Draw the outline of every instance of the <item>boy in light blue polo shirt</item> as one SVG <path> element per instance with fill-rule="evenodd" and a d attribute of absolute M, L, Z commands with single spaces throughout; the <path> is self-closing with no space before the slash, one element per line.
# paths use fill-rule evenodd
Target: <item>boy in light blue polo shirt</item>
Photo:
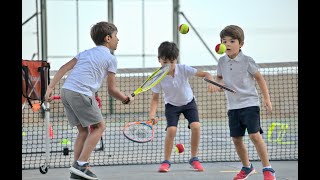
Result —
<path fill-rule="evenodd" d="M 159 120 L 153 116 L 155 116 L 159 100 L 159 94 L 162 90 L 164 96 L 165 108 L 165 114 L 167 122 L 164 152 L 164 159 L 158 171 L 161 172 L 168 172 L 171 165 L 170 160 L 174 139 L 176 135 L 177 127 L 180 114 L 182 113 L 189 123 L 188 128 L 191 129 L 191 158 L 189 162 L 193 169 L 199 171 L 205 171 L 197 156 L 200 139 L 200 124 L 196 101 L 192 90 L 189 83 L 189 78 L 193 76 L 201 77 L 205 77 L 211 80 L 214 78 L 209 73 L 201 71 L 189 66 L 181 64 L 177 64 L 177 59 L 179 55 L 179 50 L 174 42 L 165 41 L 158 47 L 158 59 L 161 65 L 169 63 L 171 64 L 171 69 L 166 77 L 161 82 L 151 89 L 153 93 L 149 115 L 150 119 L 155 119 L 155 123 Z M 214 85 L 208 84 L 208 91 L 213 92 Z"/>
<path fill-rule="evenodd" d="M 258 93 L 255 84 L 255 80 L 259 86 L 264 98 L 263 104 L 271 113 L 272 109 L 272 106 L 267 85 L 262 75 L 259 71 L 259 67 L 251 57 L 244 55 L 241 49 L 244 43 L 244 32 L 239 26 L 231 25 L 224 28 L 220 33 L 221 42 L 226 45 L 226 55 L 220 58 L 217 67 L 217 76 L 215 80 L 220 83 L 223 79 L 223 82 L 226 86 L 232 88 L 237 92 L 236 94 L 226 91 L 225 92 L 227 99 L 227 107 L 228 111 L 230 135 L 232 138 L 238 155 L 241 161 L 243 166 L 241 170 L 234 178 L 234 180 L 247 179 L 247 177 L 255 172 L 255 170 L 249 160 L 247 150 L 243 141 L 244 134 L 247 129 L 250 139 L 254 144 L 263 166 L 264 180 L 275 180 L 275 172 L 272 168 L 269 161 L 266 145 L 261 135 L 263 132 L 260 125 L 260 105 Z M 217 91 L 216 87 L 213 91 Z"/>

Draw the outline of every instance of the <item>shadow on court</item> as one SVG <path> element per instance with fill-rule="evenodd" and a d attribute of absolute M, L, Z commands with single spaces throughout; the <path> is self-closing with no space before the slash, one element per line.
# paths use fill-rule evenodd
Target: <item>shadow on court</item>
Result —
<path fill-rule="evenodd" d="M 172 164 L 169 173 L 161 173 L 157 172 L 159 164 L 143 165 L 134 165 L 100 166 L 91 167 L 91 170 L 98 176 L 99 180 L 165 180 L 232 180 L 235 174 L 241 169 L 241 162 L 218 162 L 214 163 L 202 163 L 205 169 L 205 172 L 197 172 L 192 170 L 189 164 Z M 22 170 L 22 180 L 68 180 L 70 175 L 68 168 L 49 168 L 47 174 L 41 174 L 39 169 L 27 170 Z M 271 161 L 271 166 L 275 169 L 277 180 L 298 180 L 298 161 Z M 262 166 L 260 161 L 252 161 L 253 165 L 255 168 L 257 173 L 249 177 L 248 180 L 263 180 Z"/>

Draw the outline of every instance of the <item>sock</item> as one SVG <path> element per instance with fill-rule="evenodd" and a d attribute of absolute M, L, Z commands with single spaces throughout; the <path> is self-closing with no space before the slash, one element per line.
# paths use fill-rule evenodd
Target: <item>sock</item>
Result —
<path fill-rule="evenodd" d="M 251 163 L 249 163 L 249 166 L 243 166 L 249 168 L 251 167 Z"/>
<path fill-rule="evenodd" d="M 81 166 L 82 166 L 86 163 L 88 162 L 77 161 L 77 163 Z"/>
<path fill-rule="evenodd" d="M 272 168 L 270 164 L 269 166 L 263 167 L 263 169 L 268 168 Z"/>

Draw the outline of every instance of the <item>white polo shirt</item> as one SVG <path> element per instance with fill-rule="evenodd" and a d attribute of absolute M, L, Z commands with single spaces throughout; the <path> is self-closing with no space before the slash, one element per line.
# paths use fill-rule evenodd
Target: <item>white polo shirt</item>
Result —
<path fill-rule="evenodd" d="M 169 103 L 175 106 L 182 106 L 187 104 L 192 101 L 194 97 L 193 92 L 189 83 L 189 78 L 196 75 L 197 69 L 194 68 L 186 65 L 180 64 L 176 64 L 174 77 L 167 75 L 161 82 L 151 89 L 154 93 L 160 93 L 162 89 L 164 96 L 164 100 L 165 104 Z"/>
<path fill-rule="evenodd" d="M 227 110 L 234 109 L 238 109 L 253 106 L 260 106 L 260 104 L 255 82 L 254 75 L 259 69 L 258 65 L 255 62 L 251 57 L 244 55 L 241 50 L 238 55 L 233 59 L 231 59 L 226 55 L 220 58 L 219 59 L 217 69 L 217 75 L 223 77 L 223 81 L 226 86 L 233 89 L 238 93 L 234 94 L 228 91 L 225 91 L 226 96 L 227 100 Z"/>
<path fill-rule="evenodd" d="M 117 69 L 117 61 L 115 56 L 111 54 L 109 49 L 107 47 L 100 45 L 102 46 L 97 46 L 79 53 L 75 58 L 78 60 L 76 64 L 67 77 L 62 87 L 63 88 L 67 89 L 87 95 L 92 96 L 98 91 L 107 75 L 108 71 L 116 73 Z"/>

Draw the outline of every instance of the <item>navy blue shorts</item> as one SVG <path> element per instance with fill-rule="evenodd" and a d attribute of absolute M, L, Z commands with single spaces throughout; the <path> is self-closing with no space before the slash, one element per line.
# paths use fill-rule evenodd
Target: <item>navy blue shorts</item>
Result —
<path fill-rule="evenodd" d="M 175 106 L 169 103 L 165 104 L 165 114 L 167 121 L 167 125 L 166 129 L 167 131 L 167 127 L 173 126 L 177 127 L 180 114 L 182 113 L 184 116 L 188 121 L 189 122 L 188 127 L 190 130 L 190 124 L 193 122 L 199 122 L 199 117 L 198 112 L 197 105 L 194 99 L 192 101 L 185 105 L 181 106 Z"/>
<path fill-rule="evenodd" d="M 244 136 L 247 129 L 248 133 L 249 134 L 256 133 L 259 131 L 261 135 L 263 132 L 260 125 L 260 108 L 257 106 L 251 106 L 253 107 L 248 107 L 240 109 L 236 109 L 230 110 L 228 111 L 229 123 L 230 137 L 235 137 Z"/>

